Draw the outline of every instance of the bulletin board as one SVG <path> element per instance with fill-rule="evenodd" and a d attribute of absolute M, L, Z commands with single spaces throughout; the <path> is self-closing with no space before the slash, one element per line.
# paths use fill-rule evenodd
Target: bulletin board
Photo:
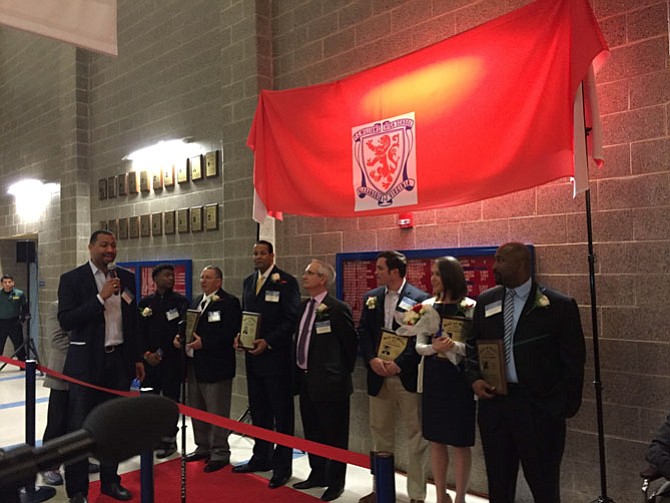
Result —
<path fill-rule="evenodd" d="M 136 289 L 138 300 L 154 293 L 155 287 L 151 274 L 154 267 L 160 264 L 166 263 L 174 266 L 175 276 L 175 282 L 174 291 L 183 295 L 190 301 L 192 294 L 192 260 L 179 260 L 165 259 L 154 261 L 142 261 L 118 262 L 119 266 L 129 270 L 135 274 Z"/>

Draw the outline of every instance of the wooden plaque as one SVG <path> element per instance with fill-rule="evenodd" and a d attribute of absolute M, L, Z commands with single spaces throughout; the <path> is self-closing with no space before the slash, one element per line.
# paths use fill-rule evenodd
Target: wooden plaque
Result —
<path fill-rule="evenodd" d="M 134 194 L 138 194 L 139 190 L 138 184 L 137 173 L 133 171 L 128 173 L 127 177 L 128 193 L 130 195 Z"/>
<path fill-rule="evenodd" d="M 152 179 L 152 184 L 154 191 L 161 190 L 163 189 L 163 171 L 161 170 L 159 171 L 154 173 Z"/>
<path fill-rule="evenodd" d="M 151 215 L 151 219 L 152 233 L 153 236 L 161 236 L 163 229 L 162 223 L 163 225 L 163 215 L 160 211 L 159 213 L 155 213 Z"/>
<path fill-rule="evenodd" d="M 189 158 L 189 165 L 191 180 L 195 181 L 203 179 L 202 162 L 202 155 L 197 155 Z"/>
<path fill-rule="evenodd" d="M 195 332 L 201 313 L 200 311 L 192 309 L 188 309 L 186 313 L 186 317 L 185 338 L 187 344 L 193 341 L 193 333 Z"/>
<path fill-rule="evenodd" d="M 203 206 L 197 206 L 190 209 L 191 232 L 203 232 Z"/>
<path fill-rule="evenodd" d="M 129 225 L 128 218 L 119 218 L 118 223 L 118 233 L 117 237 L 123 240 L 128 239 L 129 235 Z"/>
<path fill-rule="evenodd" d="M 117 175 L 116 179 L 117 187 L 117 192 L 118 196 L 123 196 L 127 195 L 127 175 L 128 174 L 124 173 L 123 174 Z"/>
<path fill-rule="evenodd" d="M 162 171 L 163 183 L 163 187 L 170 187 L 174 186 L 175 181 L 174 177 L 175 173 L 174 165 L 170 164 L 170 165 L 164 167 Z"/>
<path fill-rule="evenodd" d="M 117 188 L 116 177 L 112 176 L 107 178 L 107 194 L 108 198 L 115 198 L 116 196 Z"/>
<path fill-rule="evenodd" d="M 489 384 L 495 387 L 495 394 L 507 395 L 507 387 L 504 350 L 503 341 L 500 339 L 492 340 L 477 340 L 477 346 L 479 365 L 481 377 Z"/>
<path fill-rule="evenodd" d="M 98 180 L 98 188 L 99 200 L 103 200 L 107 199 L 107 178 L 103 178 Z"/>
<path fill-rule="evenodd" d="M 220 158 L 220 153 L 219 149 L 214 151 L 208 152 L 205 156 L 205 175 L 207 178 L 214 177 L 218 176 L 219 172 Z"/>
<path fill-rule="evenodd" d="M 177 231 L 180 233 L 188 233 L 190 228 L 189 209 L 187 208 L 177 209 Z"/>
<path fill-rule="evenodd" d="M 383 328 L 378 349 L 377 356 L 383 360 L 388 361 L 393 361 L 406 349 L 408 338 L 396 334 L 395 332 L 384 329 Z"/>
<path fill-rule="evenodd" d="M 261 314 L 253 312 L 243 311 L 240 332 L 240 337 L 239 339 L 241 347 L 245 349 L 253 349 L 254 345 L 254 341 L 258 338 L 261 320 Z"/>
<path fill-rule="evenodd" d="M 140 237 L 140 227 L 139 216 L 133 216 L 129 218 L 129 237 L 132 239 L 136 239 Z"/>
<path fill-rule="evenodd" d="M 175 221 L 175 210 L 170 210 L 165 212 L 164 213 L 164 235 L 170 235 L 175 234 L 175 228 L 176 230 Z"/>
<path fill-rule="evenodd" d="M 177 182 L 180 184 L 186 183 L 190 180 L 189 179 L 188 163 L 183 161 L 178 164 L 177 173 Z"/>
<path fill-rule="evenodd" d="M 146 193 L 150 192 L 151 189 L 149 179 L 149 175 L 147 171 L 141 171 L 140 174 L 140 188 L 141 192 L 145 192 Z"/>
<path fill-rule="evenodd" d="M 205 226 L 207 231 L 218 230 L 219 226 L 219 205 L 216 203 L 205 206 Z"/>
<path fill-rule="evenodd" d="M 111 232 L 117 237 L 118 227 L 116 218 L 108 221 L 107 229 Z"/>
<path fill-rule="evenodd" d="M 140 216 L 140 233 L 141 237 L 149 237 L 151 234 L 151 229 L 150 216 L 149 214 L 145 214 Z"/>

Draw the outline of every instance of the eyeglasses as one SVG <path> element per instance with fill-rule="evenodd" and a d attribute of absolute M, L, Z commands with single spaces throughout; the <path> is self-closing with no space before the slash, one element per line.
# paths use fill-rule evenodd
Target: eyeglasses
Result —
<path fill-rule="evenodd" d="M 305 273 L 310 276 L 316 275 L 321 276 L 322 276 L 322 274 L 318 272 L 309 270 L 306 270 Z"/>

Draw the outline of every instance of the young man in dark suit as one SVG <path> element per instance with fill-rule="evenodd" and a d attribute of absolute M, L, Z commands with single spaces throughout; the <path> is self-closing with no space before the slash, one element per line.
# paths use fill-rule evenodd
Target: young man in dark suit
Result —
<path fill-rule="evenodd" d="M 234 339 L 239 332 L 241 320 L 241 308 L 238 298 L 222 290 L 222 272 L 220 268 L 211 265 L 204 268 L 200 277 L 203 293 L 195 298 L 191 308 L 202 311 L 193 334 L 193 341 L 185 345 L 187 356 L 192 356 L 188 360 L 188 394 L 190 406 L 225 417 L 230 417 L 232 381 L 235 375 L 235 360 Z M 208 473 L 220 470 L 230 462 L 230 449 L 228 441 L 229 430 L 196 419 L 192 420 L 196 450 L 185 458 L 186 462 L 206 460 L 204 471 Z M 175 337 L 176 346 L 180 345 L 179 337 Z"/>
<path fill-rule="evenodd" d="M 328 294 L 328 287 L 335 281 L 335 271 L 330 265 L 320 260 L 313 259 L 307 267 L 302 277 L 303 287 L 310 295 L 310 299 L 302 303 L 298 313 L 300 321 L 296 337 L 294 368 L 300 399 L 300 410 L 306 439 L 344 449 L 348 449 L 350 396 L 353 392 L 352 373 L 354 369 L 357 350 L 357 338 L 349 306 Z M 298 489 L 308 489 L 314 487 L 327 487 L 321 498 L 324 502 L 339 498 L 345 488 L 346 464 L 327 459 L 313 454 L 309 454 L 311 472 L 307 480 L 292 485 Z"/>
<path fill-rule="evenodd" d="M 361 353 L 367 368 L 367 382 L 370 409 L 369 416 L 374 451 L 395 452 L 396 418 L 403 423 L 408 436 L 407 492 L 412 503 L 425 501 L 428 466 L 428 443 L 422 436 L 420 414 L 421 403 L 417 388 L 418 366 L 420 358 L 415 349 L 416 337 L 410 338 L 404 351 L 393 362 L 385 361 L 377 356 L 382 329 L 395 330 L 399 326 L 394 317 L 396 312 L 403 312 L 411 309 L 413 305 L 429 298 L 428 294 L 408 283 L 405 279 L 407 263 L 404 255 L 396 251 L 387 251 L 379 253 L 376 264 L 376 272 L 378 287 L 366 293 L 363 300 L 364 305 L 358 330 Z M 372 493 L 360 499 L 360 503 L 374 503 L 376 494 Z"/>
<path fill-rule="evenodd" d="M 242 309 L 260 315 L 260 329 L 252 348 L 246 351 L 245 358 L 249 407 L 253 425 L 289 435 L 294 435 L 294 410 L 291 383 L 292 366 L 291 362 L 292 340 L 300 299 L 298 284 L 294 277 L 274 265 L 273 245 L 267 241 L 258 241 L 253 248 L 255 272 L 244 279 Z M 292 473 L 292 448 L 256 439 L 251 460 L 247 463 L 234 467 L 232 472 L 241 473 L 273 470 L 273 475 L 269 483 L 269 488 L 277 488 L 287 483 Z M 235 347 L 242 349 L 237 338 Z"/>
<path fill-rule="evenodd" d="M 92 234 L 89 244 L 90 260 L 85 264 L 62 275 L 58 289 L 58 319 L 62 328 L 71 333 L 70 343 L 64 369 L 65 374 L 77 379 L 111 389 L 128 391 L 134 377 L 144 379 L 144 368 L 142 363 L 139 337 L 137 331 L 137 306 L 135 296 L 135 279 L 132 273 L 120 268 L 110 268 L 116 257 L 116 242 L 114 234 L 105 230 L 98 230 Z M 76 384 L 70 384 L 68 407 L 68 431 L 79 429 L 88 413 L 97 405 L 115 396 Z M 86 503 L 88 491 L 88 461 L 85 460 L 65 466 L 66 490 L 71 503 Z M 100 468 L 101 492 L 119 500 L 131 500 L 132 494 L 121 485 L 116 464 L 102 462 Z"/>
<path fill-rule="evenodd" d="M 585 346 L 578 308 L 575 300 L 538 284 L 531 278 L 531 255 L 524 243 L 503 244 L 496 252 L 493 270 L 498 286 L 481 293 L 475 309 L 471 336 L 468 342 L 466 367 L 467 377 L 479 399 L 478 421 L 487 471 L 490 502 L 495 503 L 514 503 L 519 462 L 536 502 L 560 503 L 560 466 L 565 443 L 566 419 L 575 415 L 581 404 L 585 357 Z M 483 379 L 480 372 L 477 342 L 483 340 L 502 340 L 504 349 L 501 364 L 505 369 L 508 391 L 507 395 L 498 394 L 494 386 Z"/>

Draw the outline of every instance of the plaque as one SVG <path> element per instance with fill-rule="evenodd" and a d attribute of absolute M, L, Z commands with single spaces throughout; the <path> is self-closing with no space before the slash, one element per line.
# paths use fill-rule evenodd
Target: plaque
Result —
<path fill-rule="evenodd" d="M 182 162 L 178 164 L 177 175 L 177 181 L 179 184 L 186 183 L 189 181 L 188 170 L 188 163 L 186 162 Z"/>
<path fill-rule="evenodd" d="M 185 340 L 187 344 L 193 342 L 193 334 L 197 326 L 201 313 L 200 311 L 192 309 L 188 309 L 186 315 Z"/>
<path fill-rule="evenodd" d="M 147 193 L 151 191 L 149 180 L 149 175 L 147 171 L 146 170 L 140 172 L 140 188 L 141 192 L 145 192 Z"/>
<path fill-rule="evenodd" d="M 151 229 L 150 216 L 149 214 L 145 214 L 140 216 L 140 236 L 145 237 L 149 237 L 151 234 Z"/>
<path fill-rule="evenodd" d="M 189 222 L 190 224 L 189 215 L 189 209 L 187 208 L 177 209 L 177 231 L 180 233 L 189 233 Z"/>
<path fill-rule="evenodd" d="M 255 340 L 258 336 L 260 328 L 261 314 L 253 312 L 243 311 L 241 325 L 239 342 L 242 348 L 247 349 L 253 349 Z"/>
<path fill-rule="evenodd" d="M 106 230 L 107 228 L 107 221 L 100 221 L 98 227 L 101 230 Z"/>
<path fill-rule="evenodd" d="M 117 220 L 115 219 L 108 221 L 107 229 L 111 232 L 116 236 L 118 231 Z"/>
<path fill-rule="evenodd" d="M 107 197 L 107 180 L 108 179 L 104 178 L 103 179 L 99 179 L 98 183 L 99 199 L 100 200 L 105 200 Z"/>
<path fill-rule="evenodd" d="M 481 377 L 489 384 L 495 388 L 494 394 L 507 395 L 507 386 L 505 370 L 505 362 L 503 341 L 500 339 L 492 340 L 477 340 L 477 346 L 479 365 Z"/>
<path fill-rule="evenodd" d="M 119 218 L 118 223 L 118 238 L 123 240 L 128 239 L 129 235 L 128 218 Z"/>
<path fill-rule="evenodd" d="M 202 164 L 202 155 L 198 155 L 189 158 L 189 164 L 191 180 L 195 181 L 203 179 Z"/>
<path fill-rule="evenodd" d="M 456 342 L 466 343 L 469 333 L 470 328 L 472 321 L 464 317 L 450 316 L 452 317 L 446 317 L 442 319 L 442 335 L 448 336 Z"/>
<path fill-rule="evenodd" d="M 218 203 L 216 203 L 205 206 L 205 226 L 207 231 L 218 230 L 219 226 L 219 207 Z"/>
<path fill-rule="evenodd" d="M 118 196 L 123 196 L 127 195 L 127 174 L 123 173 L 124 174 L 121 174 L 116 177 L 117 187 L 117 192 Z"/>
<path fill-rule="evenodd" d="M 170 235 L 175 233 L 175 210 L 169 210 L 164 213 L 164 235 Z"/>
<path fill-rule="evenodd" d="M 159 213 L 155 213 L 151 215 L 152 235 L 155 236 L 162 236 L 162 221 L 163 215 L 160 211 Z"/>
<path fill-rule="evenodd" d="M 202 222 L 203 214 L 203 206 L 198 206 L 190 209 L 191 232 L 202 232 L 203 228 L 203 220 Z"/>
<path fill-rule="evenodd" d="M 135 239 L 139 238 L 140 234 L 139 228 L 140 230 L 139 216 L 131 216 L 133 217 L 129 217 L 129 236 L 131 239 Z"/>
<path fill-rule="evenodd" d="M 162 171 L 163 185 L 165 187 L 170 187 L 174 186 L 175 181 L 174 176 L 175 172 L 173 163 L 163 167 Z"/>
<path fill-rule="evenodd" d="M 405 349 L 407 345 L 408 337 L 400 336 L 393 332 L 385 329 L 382 329 L 381 337 L 378 349 L 377 356 L 383 360 L 388 361 L 394 361 Z"/>
<path fill-rule="evenodd" d="M 138 194 L 139 190 L 138 191 L 138 186 L 137 173 L 133 171 L 129 172 L 127 176 L 128 194 Z"/>
<path fill-rule="evenodd" d="M 108 198 L 115 198 L 117 189 L 116 179 L 115 175 L 107 178 L 107 194 Z"/>
<path fill-rule="evenodd" d="M 205 156 L 205 175 L 207 178 L 214 177 L 218 176 L 219 171 L 220 157 L 220 150 L 214 150 L 216 151 L 208 152 Z"/>
<path fill-rule="evenodd" d="M 152 184 L 154 191 L 161 190 L 163 189 L 163 170 L 154 173 L 152 179 Z"/>

